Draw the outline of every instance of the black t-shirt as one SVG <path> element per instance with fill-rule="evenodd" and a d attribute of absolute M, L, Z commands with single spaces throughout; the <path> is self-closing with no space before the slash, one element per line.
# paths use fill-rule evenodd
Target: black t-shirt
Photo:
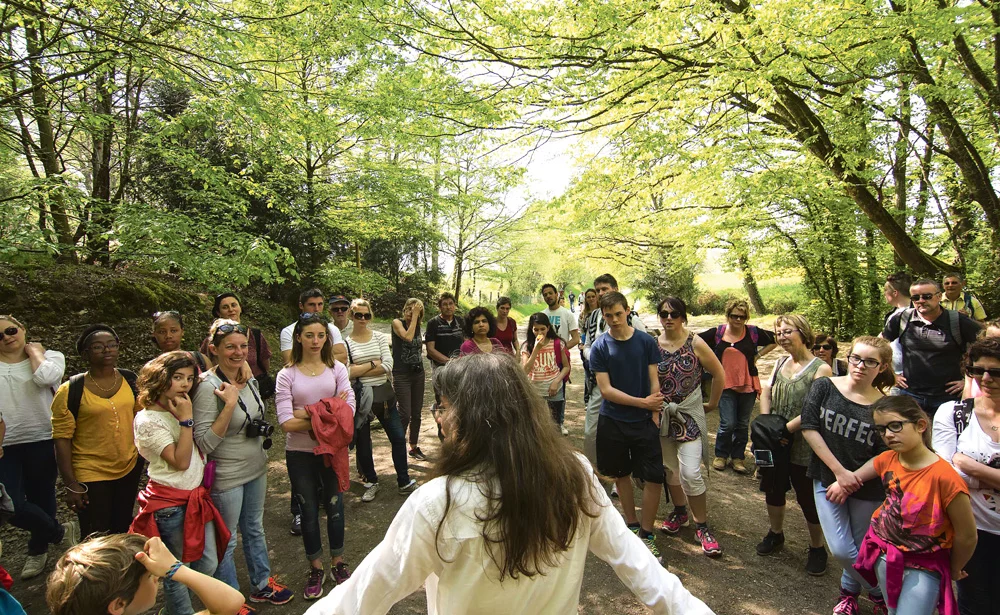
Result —
<path fill-rule="evenodd" d="M 758 340 L 754 344 L 751 328 L 755 325 L 746 325 L 743 338 L 734 343 L 723 341 L 716 344 L 717 327 L 710 328 L 698 334 L 709 346 L 721 362 L 723 352 L 731 347 L 743 353 L 746 358 L 750 376 L 757 376 L 758 372 L 755 362 L 757 348 L 766 346 L 776 343 L 774 334 L 770 331 L 756 327 Z"/>
<path fill-rule="evenodd" d="M 393 360 L 393 373 L 413 373 L 423 371 L 422 358 L 419 365 L 408 363 L 407 359 L 415 359 L 422 356 L 421 328 L 419 321 L 415 330 L 413 339 L 409 342 L 397 335 L 395 328 L 391 326 L 391 345 Z M 401 323 L 404 329 L 408 328 L 409 322 L 401 319 L 396 319 Z"/>
<path fill-rule="evenodd" d="M 870 406 L 858 404 L 844 397 L 828 377 L 823 377 L 814 382 L 805 400 L 801 415 L 801 430 L 814 430 L 821 434 L 827 446 L 843 467 L 849 471 L 856 471 L 868 461 L 888 448 L 875 430 Z M 807 474 L 811 479 L 818 480 L 826 487 L 837 481 L 835 475 L 814 453 Z M 884 499 L 884 491 L 879 477 L 867 482 L 851 496 L 862 500 L 877 501 Z"/>
<path fill-rule="evenodd" d="M 963 379 L 961 365 L 967 346 L 975 340 L 981 326 L 963 314 L 958 314 L 958 323 L 962 341 L 961 347 L 952 335 L 948 310 L 942 310 L 941 314 L 931 323 L 927 323 L 912 313 L 908 324 L 900 340 L 903 350 L 903 374 L 906 379 L 909 392 L 924 396 L 947 396 L 946 383 Z M 882 333 L 885 339 L 893 341 L 900 337 L 899 332 L 903 311 L 890 317 Z"/>
<path fill-rule="evenodd" d="M 454 316 L 450 324 L 438 315 L 428 321 L 424 342 L 435 342 L 435 350 L 448 357 L 457 357 L 462 343 L 464 341 L 463 320 L 460 316 Z M 432 359 L 436 365 L 443 365 Z"/>

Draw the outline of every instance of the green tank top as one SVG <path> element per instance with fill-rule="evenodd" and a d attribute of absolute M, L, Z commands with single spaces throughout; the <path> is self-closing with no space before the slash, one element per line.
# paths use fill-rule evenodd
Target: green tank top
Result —
<path fill-rule="evenodd" d="M 816 357 L 803 369 L 797 374 L 790 378 L 783 375 L 781 371 L 789 358 L 784 356 L 775 367 L 771 384 L 771 413 L 782 416 L 790 421 L 799 416 L 806 398 L 814 382 L 817 370 L 825 363 Z M 791 463 L 808 467 L 813 452 L 799 431 L 794 434 L 791 452 Z"/>

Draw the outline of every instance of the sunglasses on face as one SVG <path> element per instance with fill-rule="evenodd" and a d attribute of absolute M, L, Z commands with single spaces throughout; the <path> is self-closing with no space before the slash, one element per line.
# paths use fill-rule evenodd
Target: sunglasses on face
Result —
<path fill-rule="evenodd" d="M 832 345 L 824 344 L 823 344 L 821 345 L 816 345 L 812 347 L 813 352 L 821 350 L 830 351 L 834 350 Z"/>
<path fill-rule="evenodd" d="M 683 317 L 683 313 L 679 311 L 669 311 L 665 310 L 659 312 L 659 317 L 662 319 L 680 319 Z"/>
<path fill-rule="evenodd" d="M 930 293 L 914 294 L 910 296 L 910 301 L 915 302 L 921 300 L 928 301 L 935 297 L 938 293 Z"/>
<path fill-rule="evenodd" d="M 742 321 L 747 319 L 747 315 L 739 314 L 731 314 L 727 317 L 729 318 L 738 321 Z"/>
<path fill-rule="evenodd" d="M 910 420 L 905 420 L 903 421 L 892 421 L 884 425 L 880 425 L 876 424 L 874 427 L 878 434 L 884 436 L 887 430 L 892 433 L 898 433 L 902 430 L 904 425 L 908 423 L 916 423 L 916 421 Z"/>
<path fill-rule="evenodd" d="M 866 368 L 877 368 L 880 364 L 880 360 L 868 358 L 863 358 L 857 355 L 852 354 L 847 357 L 848 362 L 852 365 L 859 367 L 863 366 Z"/>
<path fill-rule="evenodd" d="M 332 313 L 333 312 L 338 313 L 342 313 L 348 311 L 349 307 L 345 306 L 335 306 L 330 308 Z"/>
<path fill-rule="evenodd" d="M 6 335 L 12 337 L 16 335 L 18 331 L 18 327 L 14 326 L 11 326 L 4 329 L 0 334 L 0 340 L 3 340 Z"/>
<path fill-rule="evenodd" d="M 992 379 L 1000 380 L 1000 368 L 988 368 L 977 366 L 966 366 L 966 373 L 973 378 L 981 378 L 988 373 Z"/>
<path fill-rule="evenodd" d="M 354 316 L 355 319 L 370 320 L 372 319 L 372 314 L 370 313 L 355 313 Z"/>

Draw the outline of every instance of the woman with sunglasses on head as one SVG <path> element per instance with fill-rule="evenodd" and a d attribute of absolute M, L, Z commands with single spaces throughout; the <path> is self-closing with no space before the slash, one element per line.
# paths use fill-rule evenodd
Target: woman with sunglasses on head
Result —
<path fill-rule="evenodd" d="M 821 378 L 814 382 L 806 398 L 801 415 L 801 431 L 814 453 L 807 474 L 813 480 L 814 498 L 823 533 L 831 552 L 843 568 L 839 600 L 833 611 L 834 615 L 856 615 L 859 611 L 857 599 L 863 586 L 867 590 L 877 615 L 887 613 L 881 589 L 867 582 L 853 567 L 873 514 L 885 497 L 882 485 L 877 479 L 862 481 L 853 473 L 874 457 L 888 449 L 877 433 L 871 407 L 896 380 L 892 370 L 892 350 L 888 340 L 864 335 L 853 340 L 847 355 L 849 375 L 831 378 Z M 848 496 L 842 500 L 827 496 L 828 489 L 836 483 L 835 493 L 842 491 Z"/>
<path fill-rule="evenodd" d="M 1000 547 L 1000 337 L 985 337 L 972 344 L 966 357 L 965 374 L 976 381 L 983 395 L 941 405 L 933 421 L 933 447 L 938 454 L 953 465 L 969 488 L 978 536 L 978 542 L 971 560 L 963 567 L 968 576 L 958 579 L 958 604 L 961 615 L 983 615 L 995 613 L 1000 600 L 1000 568 L 996 560 Z"/>
<path fill-rule="evenodd" d="M 357 412 L 361 417 L 361 426 L 357 428 L 355 434 L 357 463 L 364 479 L 365 492 L 360 499 L 364 502 L 372 502 L 379 491 L 378 477 L 375 469 L 371 433 L 372 414 L 378 418 L 383 427 L 391 445 L 393 463 L 397 477 L 398 492 L 402 495 L 409 495 L 417 486 L 416 481 L 409 477 L 405 435 L 391 383 L 387 376 L 393 369 L 393 357 L 389 347 L 388 336 L 369 327 L 373 315 L 370 304 L 365 299 L 355 299 L 351 304 L 350 312 L 353 320 L 352 332 L 346 339 L 350 363 L 349 370 L 350 379 L 360 381 L 362 391 L 357 404 Z"/>
<path fill-rule="evenodd" d="M 27 558 L 20 578 L 31 578 L 41 573 L 46 563 L 49 544 L 63 543 L 68 548 L 79 539 L 79 529 L 76 522 L 59 523 L 56 518 L 57 507 L 55 489 L 57 470 L 51 419 L 52 389 L 60 383 L 65 367 L 65 359 L 62 353 L 45 349 L 40 343 L 28 341 L 25 326 L 12 316 L 2 315 L 0 319 L 0 482 L 13 500 L 14 514 L 10 521 L 13 526 L 29 532 Z"/>
<path fill-rule="evenodd" d="M 724 470 L 728 463 L 737 473 L 746 474 L 745 456 L 749 424 L 755 402 L 761 390 L 756 363 L 757 358 L 771 351 L 777 345 L 773 333 L 749 324 L 750 305 L 744 300 L 733 299 L 726 305 L 727 323 L 700 333 L 700 337 L 708 344 L 722 364 L 725 374 L 725 385 L 719 404 L 720 422 L 715 445 L 715 457 L 712 466 L 715 470 Z"/>
<path fill-rule="evenodd" d="M 83 537 L 95 532 L 121 533 L 128 531 L 142 470 L 134 440 L 133 423 L 135 415 L 141 408 L 135 389 L 136 374 L 116 368 L 120 345 L 118 336 L 110 326 L 96 323 L 83 330 L 75 347 L 89 367 L 85 373 L 76 375 L 58 388 L 52 403 L 52 427 L 59 470 L 66 488 L 67 505 L 77 514 Z"/>
<path fill-rule="evenodd" d="M 212 498 L 232 534 L 229 543 L 220 557 L 215 577 L 239 590 L 234 557 L 238 529 L 242 537 L 243 549 L 252 589 L 249 601 L 283 604 L 294 598 L 291 591 L 275 582 L 272 576 L 263 524 L 263 517 L 267 486 L 267 460 L 266 449 L 270 447 L 273 428 L 266 420 L 264 403 L 257 388 L 256 380 L 244 371 L 249 345 L 248 328 L 232 320 L 218 319 L 211 325 L 209 351 L 217 357 L 217 365 L 202 375 L 193 399 L 194 437 L 196 445 L 215 465 L 211 489 Z"/>
<path fill-rule="evenodd" d="M 254 378 L 269 384 L 273 390 L 273 382 L 269 374 L 270 361 L 272 354 L 266 339 L 258 328 L 247 327 L 248 351 L 246 355 L 246 359 Z M 240 324 L 243 312 L 240 300 L 235 294 L 227 292 L 216 296 L 213 305 L 212 314 L 215 319 L 227 319 Z M 211 335 L 201 343 L 200 351 L 207 358 L 209 367 L 214 365 L 217 359 L 211 348 Z M 265 398 L 270 398 L 269 391 L 265 390 Z"/>
<path fill-rule="evenodd" d="M 819 340 L 814 340 L 811 327 L 804 317 L 796 315 L 783 315 L 776 318 L 774 326 L 779 345 L 790 355 L 778 359 L 773 369 L 771 378 L 763 385 L 760 403 L 760 414 L 775 414 L 788 419 L 785 428 L 790 435 L 791 443 L 790 456 L 786 464 L 776 462 L 774 467 L 761 469 L 760 491 L 764 491 L 770 530 L 756 548 L 758 555 L 770 555 L 784 546 L 783 530 L 787 492 L 794 488 L 797 500 L 807 524 L 810 542 L 806 566 L 807 573 L 814 576 L 823 575 L 827 566 L 827 556 L 813 492 L 813 484 L 807 473 L 813 452 L 801 433 L 801 414 L 804 402 L 816 381 L 832 375 L 830 367 L 819 357 L 813 355 L 810 351 Z"/>
<path fill-rule="evenodd" d="M 325 513 L 331 560 L 330 574 L 335 584 L 344 583 L 351 575 L 343 556 L 345 528 L 344 509 L 341 485 L 349 485 L 349 476 L 338 476 L 327 455 L 315 453 L 322 446 L 313 429 L 312 417 L 307 407 L 329 398 L 340 398 L 350 406 L 351 412 L 345 414 L 352 434 L 355 401 L 347 369 L 335 357 L 327 319 L 320 313 L 302 314 L 294 326 L 290 363 L 278 373 L 276 381 L 276 402 L 279 423 L 286 434 L 286 466 L 302 516 L 302 538 L 310 565 L 303 594 L 306 600 L 321 598 L 327 574 L 322 557 L 323 549 L 319 515 L 321 502 Z"/>
<path fill-rule="evenodd" d="M 842 376 L 848 374 L 847 361 L 836 358 L 839 351 L 837 341 L 832 335 L 828 335 L 824 333 L 817 333 L 814 341 L 812 345 L 812 354 L 827 364 L 831 368 L 833 376 Z"/>
<path fill-rule="evenodd" d="M 688 521 L 687 505 L 690 504 L 696 527 L 695 534 L 705 554 L 712 557 L 720 555 L 722 551 L 707 523 L 707 485 L 701 469 L 702 462 L 709 468 L 708 431 L 705 414 L 717 409 L 724 382 L 724 369 L 705 341 L 687 330 L 686 303 L 677 297 L 665 297 L 658 306 L 657 310 L 663 331 L 657 339 L 661 359 L 657 367 L 661 393 L 664 397 L 664 413 L 660 420 L 660 439 L 663 463 L 668 472 L 667 487 L 674 507 L 661 526 L 663 533 L 677 534 Z M 710 399 L 703 403 L 701 381 L 703 370 L 713 375 L 713 385 Z"/>
<path fill-rule="evenodd" d="M 179 312 L 172 310 L 155 312 L 152 317 L 152 341 L 158 351 L 157 355 L 180 350 L 184 334 L 184 327 L 183 318 Z M 208 358 L 201 352 L 195 350 L 189 353 L 196 362 L 199 372 L 206 371 L 211 364 Z"/>
<path fill-rule="evenodd" d="M 454 359 L 435 373 L 434 385 L 441 395 L 445 439 L 434 479 L 416 491 L 397 513 L 382 542 L 369 553 L 348 582 L 337 587 L 308 611 L 307 615 L 330 615 L 344 613 L 382 614 L 423 585 L 426 589 L 429 614 L 475 613 L 482 615 L 518 613 L 566 614 L 578 612 L 585 564 L 589 552 L 610 564 L 624 584 L 657 615 L 711 615 L 712 611 L 683 587 L 678 578 L 665 569 L 626 524 L 604 491 L 588 461 L 553 429 L 548 410 L 517 361 L 505 353 L 482 353 Z"/>

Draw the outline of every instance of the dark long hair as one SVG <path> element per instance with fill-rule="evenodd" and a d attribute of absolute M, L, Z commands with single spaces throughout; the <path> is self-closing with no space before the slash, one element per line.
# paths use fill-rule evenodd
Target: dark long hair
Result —
<path fill-rule="evenodd" d="M 565 439 L 560 436 L 547 407 L 516 360 L 504 353 L 470 355 L 453 360 L 434 374 L 434 386 L 449 403 L 444 426 L 448 433 L 433 475 L 447 477 L 445 512 L 436 531 L 436 546 L 452 502 L 451 484 L 458 477 L 474 483 L 487 501 L 486 510 L 476 513 L 487 550 L 500 572 L 499 580 L 541 574 L 558 564 L 558 556 L 572 545 L 582 515 L 594 517 L 598 514 L 592 476 Z"/>
<path fill-rule="evenodd" d="M 322 324 L 326 333 L 325 341 L 321 351 L 321 360 L 329 367 L 334 367 L 335 361 L 332 349 L 332 341 L 329 332 L 329 322 L 321 313 L 315 313 L 302 316 L 296 321 L 292 336 L 293 344 L 290 359 L 286 367 L 291 367 L 302 361 L 303 351 L 302 344 L 299 337 L 305 326 L 316 324 Z"/>
<path fill-rule="evenodd" d="M 535 335 L 532 328 L 536 325 L 540 325 L 548 327 L 546 337 L 553 340 L 557 339 L 557 335 L 547 315 L 540 312 L 536 312 L 529 317 L 527 328 L 527 332 L 526 347 L 529 354 L 533 351 L 535 343 Z"/>
<path fill-rule="evenodd" d="M 474 337 L 472 329 L 472 324 L 475 319 L 481 316 L 486 317 L 489 328 L 487 333 L 487 337 L 495 337 L 497 328 L 496 323 L 496 319 L 492 312 L 488 307 L 482 306 L 478 306 L 469 310 L 464 322 L 463 333 L 468 340 Z"/>
<path fill-rule="evenodd" d="M 926 428 L 921 434 L 923 443 L 929 450 L 933 451 L 932 438 L 932 421 L 916 401 L 912 397 L 904 395 L 885 396 L 874 402 L 871 406 L 872 413 L 894 413 L 915 424 L 919 420 L 925 421 Z"/>

